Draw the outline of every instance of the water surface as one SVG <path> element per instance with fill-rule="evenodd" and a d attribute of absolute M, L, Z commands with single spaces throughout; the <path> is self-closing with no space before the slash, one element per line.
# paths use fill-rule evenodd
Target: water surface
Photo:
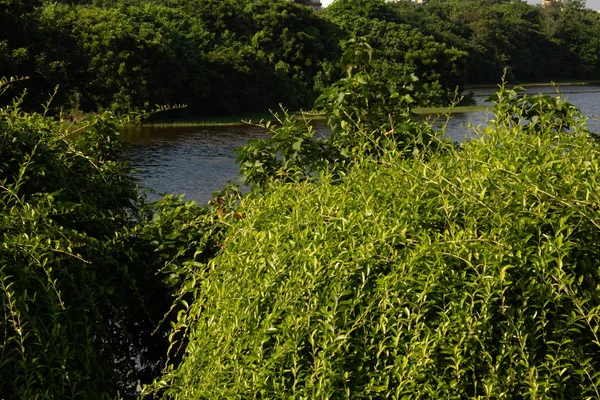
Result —
<path fill-rule="evenodd" d="M 185 194 L 185 198 L 205 205 L 213 193 L 223 188 L 230 179 L 234 181 L 239 178 L 238 169 L 233 151 L 251 140 L 266 137 L 265 131 L 261 128 L 249 125 L 235 126 L 181 127 L 138 127 L 126 129 L 122 133 L 122 138 L 131 144 L 129 154 L 132 164 L 138 171 L 137 175 L 143 188 L 153 191 L 148 193 L 149 200 L 155 200 L 165 193 Z M 600 117 L 600 86 L 560 86 L 560 92 L 589 118 L 588 125 L 592 131 L 600 133 L 600 120 L 594 118 Z M 469 128 L 469 124 L 484 127 L 493 114 L 489 111 L 455 114 L 448 124 L 446 134 L 450 139 L 460 142 L 473 136 L 473 130 Z M 473 90 L 477 105 L 487 104 L 484 100 L 495 90 L 492 88 L 479 88 Z M 528 93 L 555 93 L 555 87 L 535 87 L 528 89 Z M 322 134 L 326 129 L 324 122 L 316 121 L 316 128 Z M 438 125 L 445 121 L 439 120 Z"/>
<path fill-rule="evenodd" d="M 167 193 L 185 194 L 185 198 L 204 204 L 211 198 L 212 193 L 223 188 L 229 180 L 237 180 L 239 176 L 233 151 L 251 140 L 265 137 L 265 130 L 252 126 L 212 126 L 206 127 L 136 127 L 123 130 L 121 137 L 131 144 L 128 154 L 143 188 L 152 190 L 148 194 L 149 200 L 154 200 Z"/>

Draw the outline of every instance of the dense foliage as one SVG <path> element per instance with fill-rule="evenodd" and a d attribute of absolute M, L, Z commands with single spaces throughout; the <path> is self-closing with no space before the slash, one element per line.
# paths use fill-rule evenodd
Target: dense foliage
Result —
<path fill-rule="evenodd" d="M 422 17 L 417 18 L 423 29 L 443 41 L 468 52 L 468 80 L 471 84 L 495 81 L 505 67 L 509 69 L 511 79 L 525 82 L 573 79 L 598 79 L 600 71 L 597 57 L 600 52 L 599 42 L 595 39 L 600 31 L 600 13 L 584 8 L 584 2 L 577 0 L 563 3 L 557 1 L 546 7 L 534 6 L 522 1 L 502 0 L 497 1 L 461 0 L 430 0 Z"/>
<path fill-rule="evenodd" d="M 185 267 L 193 263 L 196 267 L 216 253 L 221 229 L 217 221 L 217 210 L 194 207 L 171 197 L 145 208 L 129 167 L 122 159 L 118 129 L 125 121 L 106 112 L 75 123 L 63 118 L 23 112 L 20 108 L 21 99 L 16 99 L 11 106 L 0 109 L 0 299 L 4 318 L 0 320 L 0 395 L 2 399 L 106 398 L 134 398 L 137 385 L 150 383 L 162 369 L 168 353 L 174 359 L 179 353 L 175 350 L 168 352 L 169 321 L 174 320 L 180 306 L 174 306 L 171 296 L 179 293 Z M 0 90 L 17 81 L 1 80 Z"/>
<path fill-rule="evenodd" d="M 166 397 L 183 399 L 242 398 L 598 398 L 600 365 L 598 275 L 600 150 L 579 112 L 559 97 L 522 95 L 518 90 L 501 89 L 496 96 L 496 120 L 475 139 L 458 147 L 449 144 L 435 151 L 390 150 L 376 157 L 357 158 L 343 178 L 323 172 L 318 180 L 264 181 L 265 195 L 245 199 L 240 210 L 244 215 L 223 243 L 224 250 L 205 268 L 192 274 L 199 294 L 180 324 L 188 329 L 189 342 L 183 363 L 156 385 L 166 389 Z"/>
<path fill-rule="evenodd" d="M 467 53 L 438 41 L 432 36 L 423 33 L 420 28 L 407 24 L 399 14 L 396 5 L 382 1 L 362 0 L 335 1 L 325 12 L 325 17 L 341 27 L 343 31 L 352 36 L 366 37 L 374 49 L 378 50 L 378 57 L 374 63 L 377 73 L 384 77 L 395 77 L 413 74 L 419 77 L 421 89 L 417 91 L 416 101 L 421 105 L 440 104 L 447 104 L 454 99 L 456 89 L 465 85 L 466 59 Z"/>
<path fill-rule="evenodd" d="M 429 0 L 423 6 L 407 1 L 387 2 L 383 0 L 338 0 L 319 13 L 288 0 L 149 0 L 28 1 L 2 0 L 0 4 L 0 76 L 28 75 L 30 92 L 43 96 L 58 84 L 63 88 L 55 101 L 68 109 L 87 111 L 106 109 L 129 110 L 159 103 L 188 103 L 187 113 L 195 115 L 238 113 L 248 111 L 263 111 L 280 103 L 291 109 L 309 108 L 319 92 L 341 77 L 334 66 L 350 39 L 362 35 L 381 55 L 375 63 L 380 74 L 392 77 L 409 74 L 417 75 L 423 88 L 415 99 L 421 105 L 448 103 L 453 98 L 455 89 L 465 84 L 496 82 L 503 69 L 508 68 L 511 80 L 530 81 L 577 79 L 597 79 L 600 72 L 599 48 L 600 14 L 586 9 L 580 1 L 546 7 L 529 5 L 519 0 Z M 40 103 L 40 97 L 30 96 L 26 105 L 31 108 Z"/>
<path fill-rule="evenodd" d="M 450 101 L 455 84 L 491 81 L 503 67 L 517 79 L 590 78 L 598 74 L 597 17 L 578 2 L 541 9 L 516 0 L 429 1 L 426 6 L 376 0 L 340 0 L 320 15 L 286 1 L 88 0 L 59 2 L 0 0 L 0 73 L 30 74 L 30 79 L 0 80 L 0 161 L 0 299 L 4 316 L 0 323 L 0 398 L 135 398 L 146 382 L 151 396 L 184 399 L 203 398 L 600 398 L 598 267 L 600 148 L 578 111 L 559 96 L 531 96 L 501 87 L 495 96 L 496 118 L 477 138 L 460 146 L 444 141 L 441 133 L 411 117 L 411 106 Z M 53 102 L 72 109 L 133 109 L 158 101 L 188 102 L 193 113 L 237 112 L 283 103 L 293 108 L 312 104 L 325 115 L 332 136 L 317 139 L 310 121 L 284 113 L 275 123 L 265 123 L 272 136 L 238 150 L 242 173 L 255 190 L 243 197 L 236 188 L 225 188 L 206 208 L 170 195 L 149 206 L 140 198 L 129 167 L 122 160 L 117 128 L 124 120 L 107 111 L 82 120 L 45 105 L 40 113 L 26 112 L 59 83 Z M 341 73 L 330 62 L 343 53 Z M 23 86 L 33 89 L 33 96 L 21 96 Z"/>
<path fill-rule="evenodd" d="M 0 110 L 0 296 L 4 318 L 0 322 L 0 396 L 4 398 L 101 398 L 103 394 L 126 389 L 135 377 L 135 354 L 143 348 L 140 332 L 146 320 L 135 279 L 136 271 L 131 271 L 130 256 L 126 241 L 120 235 L 137 202 L 137 190 L 126 166 L 117 160 L 119 151 L 115 135 L 117 121 L 108 113 L 89 120 L 77 127 L 36 114 L 24 114 L 17 105 Z M 74 140 L 69 133 L 78 135 Z"/>
<path fill-rule="evenodd" d="M 37 7 L 13 7 L 11 0 L 11 15 L 7 25 L 13 30 L 0 38 L 0 76 L 16 74 L 31 76 L 29 85 L 46 89 L 60 83 L 62 98 L 57 98 L 67 107 L 85 111 L 103 109 L 129 110 L 159 103 L 187 103 L 187 112 L 195 115 L 264 110 L 282 103 L 294 108 L 310 108 L 318 89 L 328 84 L 327 61 L 338 58 L 337 43 L 331 33 L 331 24 L 320 18 L 308 8 L 286 1 L 225 1 L 219 0 L 171 1 L 166 0 L 136 1 L 40 2 Z"/>

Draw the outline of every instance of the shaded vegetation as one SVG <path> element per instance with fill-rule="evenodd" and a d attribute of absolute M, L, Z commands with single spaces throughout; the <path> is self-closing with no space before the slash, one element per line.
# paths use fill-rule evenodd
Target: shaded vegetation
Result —
<path fill-rule="evenodd" d="M 38 1 L 3 0 L 0 4 L 0 76 L 28 75 L 31 79 L 25 84 L 34 95 L 27 97 L 24 107 L 34 109 L 57 84 L 62 87 L 54 103 L 70 110 L 94 111 L 103 110 L 127 111 L 156 104 L 189 104 L 188 109 L 175 111 L 170 116 L 228 115 L 265 110 L 282 104 L 289 109 L 309 109 L 320 92 L 341 77 L 335 65 L 350 39 L 366 37 L 370 45 L 378 51 L 378 59 L 374 63 L 379 73 L 386 76 L 417 75 L 422 88 L 415 99 L 419 106 L 447 105 L 464 84 L 495 83 L 506 67 L 511 81 L 541 81 L 598 78 L 600 70 L 599 49 L 600 16 L 575 0 L 563 6 L 540 7 L 513 0 L 430 0 L 421 6 L 408 1 L 386 2 L 382 0 L 336 0 L 329 8 L 316 13 L 289 0 L 192 0 L 142 0 Z"/>
<path fill-rule="evenodd" d="M 17 103 L 0 111 L 0 236 L 0 296 L 4 317 L 0 322 L 0 364 L 3 378 L 0 383 L 0 395 L 4 398 L 102 398 L 106 394 L 129 390 L 131 385 L 144 371 L 135 367 L 135 356 L 143 353 L 150 343 L 144 343 L 144 330 L 153 329 L 137 279 L 145 280 L 146 270 L 135 262 L 128 244 L 127 228 L 138 203 L 137 189 L 126 164 L 120 161 L 116 130 L 120 122 L 108 113 L 94 117 L 75 127 L 39 114 L 25 114 Z"/>
<path fill-rule="evenodd" d="M 16 99 L 11 106 L 0 109 L 0 299 L 4 317 L 0 322 L 0 397 L 7 399 L 34 398 L 132 398 L 136 396 L 137 385 L 149 383 L 160 373 L 168 354 L 176 358 L 177 352 L 168 350 L 169 322 L 175 319 L 179 306 L 174 307 L 172 296 L 177 296 L 183 268 L 193 262 L 195 266 L 216 254 L 221 236 L 219 224 L 209 222 L 217 219 L 217 212 L 169 198 L 155 205 L 145 206 L 140 196 L 130 168 L 122 159 L 118 130 L 127 120 L 107 112 L 73 123 L 59 115 L 56 119 L 43 114 L 27 113 L 20 109 L 20 100 Z M 16 82 L 1 80 L 0 89 Z M 193 225 L 194 217 L 202 221 Z"/>
<path fill-rule="evenodd" d="M 61 2 L 42 3 L 26 10 L 17 9 L 15 18 L 26 32 L 2 37 L 0 75 L 28 75 L 40 86 L 51 88 L 60 83 L 62 98 L 57 99 L 67 107 L 89 111 L 104 109 L 126 111 L 159 103 L 185 103 L 189 105 L 186 112 L 195 115 L 228 114 L 252 111 L 263 111 L 282 102 L 293 108 L 310 108 L 319 83 L 328 79 L 322 67 L 330 59 L 339 57 L 331 25 L 306 8 L 287 1 L 149 1 L 101 1 L 72 4 Z"/>

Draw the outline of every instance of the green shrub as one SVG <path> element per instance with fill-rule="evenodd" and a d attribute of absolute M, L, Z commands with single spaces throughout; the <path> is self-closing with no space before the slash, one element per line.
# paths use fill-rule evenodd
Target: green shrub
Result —
<path fill-rule="evenodd" d="M 140 282 L 152 281 L 153 273 L 132 250 L 131 243 L 136 238 L 130 233 L 140 204 L 136 185 L 131 176 L 129 167 L 120 160 L 120 146 L 117 140 L 119 119 L 108 113 L 92 117 L 78 124 L 20 111 L 18 100 L 12 107 L 0 109 L 0 302 L 4 318 L 0 322 L 0 399 L 108 398 L 135 393 L 135 383 L 151 370 L 156 371 L 155 361 L 146 357 L 151 343 L 147 339 L 155 328 L 153 317 L 145 307 L 148 296 Z M 151 374 L 141 381 L 150 381 L 156 376 Z M 0 86 L 6 86 L 7 80 L 1 80 Z"/>
<path fill-rule="evenodd" d="M 343 175 L 345 166 L 352 164 L 357 157 L 362 158 L 366 155 L 377 156 L 392 147 L 410 153 L 439 142 L 442 135 L 426 122 L 412 120 L 411 105 L 414 101 L 413 96 L 418 92 L 414 84 L 419 79 L 413 75 L 380 76 L 371 62 L 373 50 L 363 37 L 350 40 L 340 63 L 347 75 L 330 86 L 316 99 L 314 109 L 324 115 L 331 134 L 327 137 L 320 137 L 305 114 L 300 119 L 283 109 L 282 115 L 274 114 L 275 121 L 258 124 L 267 130 L 269 138 L 254 140 L 237 150 L 239 167 L 246 183 L 259 187 L 271 179 L 290 181 L 313 178 L 326 169 L 339 175 Z"/>
<path fill-rule="evenodd" d="M 191 301 L 198 296 L 199 289 L 194 283 L 202 280 L 208 263 L 220 250 L 231 220 L 239 219 L 242 215 L 234 208 L 240 196 L 237 188 L 226 187 L 212 202 L 211 206 L 199 206 L 193 201 L 184 202 L 181 196 L 168 195 L 144 208 L 141 218 L 132 231 L 135 237 L 132 242 L 136 259 L 146 264 L 145 273 L 136 278 L 144 289 L 145 298 L 152 300 L 145 302 L 148 313 L 155 318 L 156 331 L 154 335 L 148 335 L 139 339 L 147 345 L 154 345 L 147 358 L 155 363 L 146 375 L 146 383 L 153 379 L 164 365 L 167 355 L 176 363 L 181 357 L 185 346 L 165 347 L 164 336 L 169 335 L 174 342 L 185 330 L 185 326 L 178 325 Z"/>
<path fill-rule="evenodd" d="M 180 324 L 187 326 L 189 343 L 182 365 L 168 371 L 155 387 L 164 389 L 167 398 L 190 399 L 242 398 L 365 398 L 561 398 L 599 398 L 600 358 L 599 242 L 600 238 L 600 149 L 585 128 L 585 122 L 573 108 L 564 115 L 558 129 L 555 120 L 540 123 L 520 107 L 542 101 L 547 107 L 554 99 L 529 98 L 501 88 L 495 122 L 473 140 L 457 148 L 449 145 L 446 151 L 408 156 L 392 149 L 378 158 L 357 159 L 341 183 L 324 173 L 317 184 L 306 181 L 265 183 L 265 196 L 245 199 L 240 208 L 244 215 L 224 243 L 223 249 L 195 284 L 199 294 Z"/>

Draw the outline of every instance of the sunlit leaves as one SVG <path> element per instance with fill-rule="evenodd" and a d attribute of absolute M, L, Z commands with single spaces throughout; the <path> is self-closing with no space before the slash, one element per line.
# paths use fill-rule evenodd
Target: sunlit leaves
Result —
<path fill-rule="evenodd" d="M 190 352 L 180 367 L 167 373 L 162 383 L 168 398 L 431 398 L 597 398 L 598 390 L 600 305 L 596 291 L 600 284 L 597 245 L 600 235 L 597 188 L 600 183 L 600 150 L 583 125 L 576 123 L 577 113 L 570 109 L 561 117 L 572 129 L 549 132 L 557 123 L 537 125 L 526 135 L 522 130 L 528 119 L 508 97 L 500 96 L 496 124 L 468 143 L 431 154 L 427 159 L 390 150 L 378 158 L 360 157 L 341 182 L 324 172 L 318 182 L 267 183 L 265 196 L 246 199 L 242 210 L 246 216 L 226 240 L 224 252 L 213 260 L 199 299 L 189 308 Z M 560 107 L 557 101 L 543 100 L 546 113 Z"/>

